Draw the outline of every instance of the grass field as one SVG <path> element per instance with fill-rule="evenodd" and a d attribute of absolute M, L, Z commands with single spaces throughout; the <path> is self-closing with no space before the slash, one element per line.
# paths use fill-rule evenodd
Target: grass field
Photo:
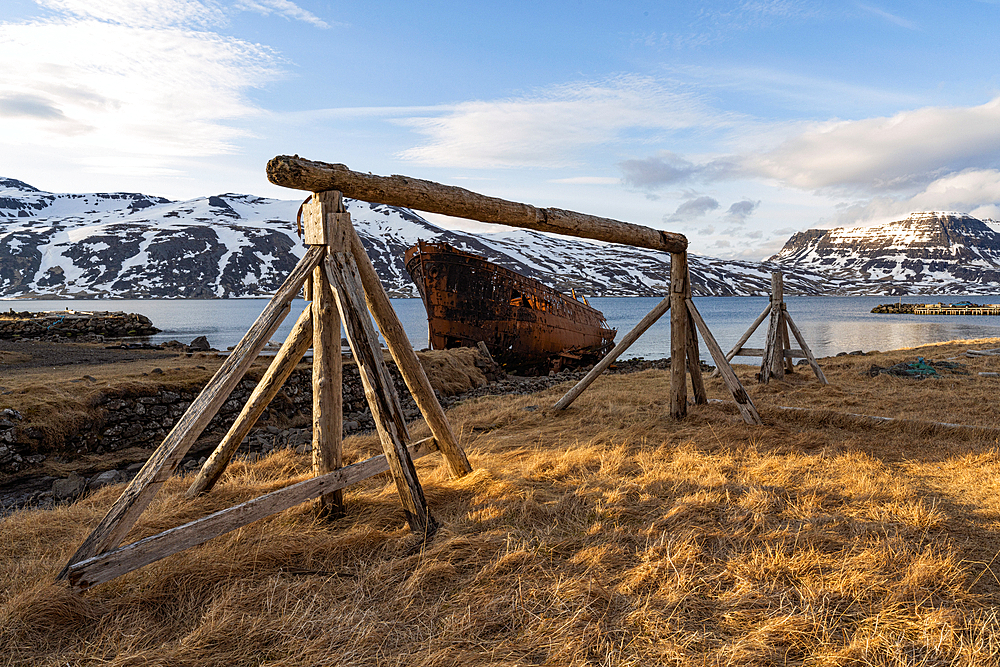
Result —
<path fill-rule="evenodd" d="M 1000 456 L 995 399 L 1000 381 L 977 373 L 1000 370 L 1000 357 L 966 359 L 965 349 L 1000 347 L 998 339 L 928 346 L 914 350 L 820 360 L 832 384 L 822 387 L 807 370 L 766 386 L 753 385 L 754 367 L 736 366 L 766 424 L 745 426 L 732 403 L 693 406 L 683 422 L 668 417 L 668 370 L 603 377 L 563 414 L 548 411 L 567 386 L 532 395 L 484 397 L 463 402 L 447 412 L 476 470 L 465 478 L 451 479 L 437 454 L 416 463 L 433 513 L 443 528 L 426 544 L 406 530 L 391 479 L 377 477 L 347 491 L 348 517 L 324 524 L 306 505 L 266 519 L 79 595 L 51 581 L 121 491 L 116 486 L 54 511 L 16 513 L 0 525 L 0 663 L 49 665 L 687 665 L 1000 665 Z M 266 492 L 308 474 L 308 458 L 284 450 L 252 465 L 237 461 L 213 494 L 191 502 L 181 498 L 189 479 L 171 479 L 128 539 L 138 538 Z M 969 374 L 922 380 L 867 375 L 866 370 L 917 357 L 966 363 Z M 379 449 L 374 436 L 362 436 L 345 442 L 349 460 L 364 458 Z M 844 413 L 908 419 L 877 425 Z M 708 381 L 711 398 L 728 399 L 720 380 Z M 960 423 L 979 429 L 950 429 L 933 422 Z"/>

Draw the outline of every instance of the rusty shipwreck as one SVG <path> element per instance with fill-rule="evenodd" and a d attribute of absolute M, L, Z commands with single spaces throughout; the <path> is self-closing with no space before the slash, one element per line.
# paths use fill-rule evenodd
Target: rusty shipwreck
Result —
<path fill-rule="evenodd" d="M 602 313 L 588 304 L 567 296 L 533 279 L 492 263 L 478 255 L 460 250 L 446 243 L 427 243 L 419 240 L 405 255 L 405 265 L 421 296 L 427 312 L 430 347 L 435 350 L 475 345 L 483 340 L 499 364 L 512 371 L 526 371 L 577 365 L 603 356 L 613 345 L 616 330 L 609 328 Z"/>

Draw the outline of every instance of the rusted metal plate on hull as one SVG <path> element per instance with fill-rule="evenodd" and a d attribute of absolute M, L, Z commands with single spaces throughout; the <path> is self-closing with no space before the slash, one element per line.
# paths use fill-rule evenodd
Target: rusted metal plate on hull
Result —
<path fill-rule="evenodd" d="M 406 267 L 417 286 L 428 314 L 430 345 L 435 349 L 474 345 L 483 340 L 500 363 L 511 369 L 544 365 L 564 352 L 599 355 L 611 348 L 616 331 L 608 328 L 600 311 L 556 291 L 532 279 L 492 263 L 477 255 L 458 250 L 448 244 L 419 242 L 405 255 Z"/>

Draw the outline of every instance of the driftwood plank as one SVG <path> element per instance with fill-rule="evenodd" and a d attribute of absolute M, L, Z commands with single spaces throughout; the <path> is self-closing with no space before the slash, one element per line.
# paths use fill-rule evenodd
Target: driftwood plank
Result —
<path fill-rule="evenodd" d="M 693 300 L 687 299 L 686 306 L 692 319 L 698 328 L 712 357 L 720 371 L 721 377 L 732 395 L 746 423 L 758 425 L 762 423 L 759 415 L 752 401 L 737 377 L 710 330 L 695 306 Z"/>
<path fill-rule="evenodd" d="M 185 494 L 189 499 L 207 492 L 215 485 L 242 441 L 246 437 L 257 420 L 280 390 L 312 343 L 312 310 L 307 307 L 301 315 L 270 365 L 226 435 L 202 466 L 195 480 Z"/>
<path fill-rule="evenodd" d="M 642 247 L 674 253 L 686 251 L 687 238 L 680 234 L 662 231 L 635 224 L 554 208 L 540 209 L 530 205 L 482 195 L 465 189 L 399 175 L 386 177 L 352 171 L 344 165 L 312 161 L 294 156 L 277 156 L 267 163 L 267 176 L 275 185 L 315 192 L 337 190 L 352 198 L 516 227 L 556 233 Z"/>
<path fill-rule="evenodd" d="M 405 443 L 409 438 L 399 401 L 384 362 L 375 332 L 363 300 L 363 290 L 352 255 L 348 253 L 334 252 L 327 255 L 324 267 L 343 319 L 348 339 L 383 448 L 411 529 L 417 532 L 429 533 L 435 530 L 436 524 L 428 509 L 425 497 L 411 460 L 407 454 Z"/>
<path fill-rule="evenodd" d="M 352 485 L 389 470 L 385 455 L 379 455 L 320 476 L 308 479 L 125 546 L 74 564 L 69 567 L 69 581 L 75 587 L 86 589 L 112 579 L 246 525 L 285 510 L 312 499 Z M 409 458 L 416 459 L 436 451 L 437 445 L 432 437 L 416 442 L 408 448 Z"/>
<path fill-rule="evenodd" d="M 472 468 L 452 429 L 427 376 L 381 283 L 356 231 L 348 220 L 350 251 L 354 258 L 364 290 L 366 302 L 388 346 L 390 352 L 408 388 L 438 444 L 453 476 L 461 476 L 471 472 Z"/>
<path fill-rule="evenodd" d="M 574 401 L 624 352 L 651 326 L 665 314 L 670 309 L 670 296 L 667 296 L 660 302 L 630 331 L 624 336 L 618 344 L 589 371 L 587 375 L 573 387 L 552 407 L 556 410 L 561 410 L 566 408 Z"/>
<path fill-rule="evenodd" d="M 289 304 L 298 293 L 306 277 L 320 261 L 323 250 L 318 248 L 311 248 L 300 261 L 250 329 L 206 386 L 94 530 L 77 550 L 57 578 L 64 579 L 71 564 L 115 548 L 122 540 L 171 474 L 193 443 L 212 419 L 276 330 L 289 311 Z"/>

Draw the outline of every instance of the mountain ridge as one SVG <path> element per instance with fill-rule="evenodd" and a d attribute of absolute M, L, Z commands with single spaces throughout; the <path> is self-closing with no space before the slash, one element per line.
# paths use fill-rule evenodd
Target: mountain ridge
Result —
<path fill-rule="evenodd" d="M 179 201 L 139 193 L 115 192 L 81 194 L 48 193 L 14 178 L 0 178 L 0 298 L 237 298 L 273 294 L 306 250 L 294 229 L 299 200 L 276 200 L 247 194 L 227 193 Z M 344 203 L 390 297 L 418 297 L 403 264 L 403 252 L 418 240 L 444 241 L 536 279 L 559 290 L 589 296 L 662 296 L 669 287 L 669 253 L 508 228 L 489 234 L 474 234 L 438 227 L 410 209 L 346 199 Z M 854 245 L 874 248 L 884 256 L 862 259 L 846 253 L 848 244 L 830 241 L 831 230 L 809 230 L 793 235 L 783 250 L 766 262 L 718 259 L 689 253 L 694 295 L 768 295 L 772 270 L 785 273 L 785 292 L 805 295 L 895 293 L 901 286 L 911 292 L 975 293 L 1000 287 L 1000 236 L 972 217 L 963 225 L 950 224 L 948 242 L 969 249 L 958 263 L 977 261 L 964 280 L 958 268 L 947 282 L 914 280 L 899 284 L 871 278 L 872 270 L 860 271 L 865 261 L 888 261 L 885 248 L 857 233 Z M 939 250 L 925 243 L 928 258 Z M 978 247 L 977 240 L 986 239 L 986 249 Z"/>

